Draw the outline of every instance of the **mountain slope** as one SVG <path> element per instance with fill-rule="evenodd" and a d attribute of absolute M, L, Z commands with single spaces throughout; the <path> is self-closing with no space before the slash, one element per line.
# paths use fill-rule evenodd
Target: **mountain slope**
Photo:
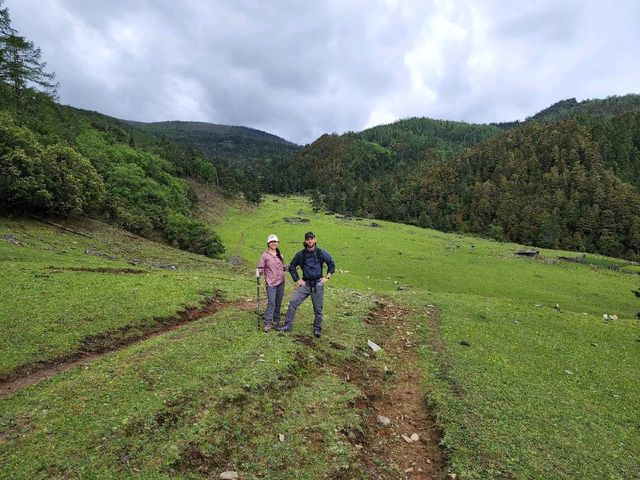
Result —
<path fill-rule="evenodd" d="M 165 138 L 191 147 L 200 150 L 209 158 L 223 158 L 232 165 L 243 165 L 269 157 L 273 158 L 288 157 L 298 150 L 299 146 L 280 137 L 263 131 L 242 126 L 232 126 L 198 122 L 172 121 L 148 123 L 129 121 L 125 122 L 159 138 Z"/>

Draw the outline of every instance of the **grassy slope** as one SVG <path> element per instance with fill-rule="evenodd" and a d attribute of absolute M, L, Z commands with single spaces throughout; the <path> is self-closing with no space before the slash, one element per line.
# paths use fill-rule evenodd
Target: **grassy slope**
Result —
<path fill-rule="evenodd" d="M 639 277 L 590 266 L 551 261 L 563 252 L 542 250 L 547 261 L 518 258 L 512 253 L 519 247 L 379 221 L 381 228 L 369 227 L 370 221 L 342 220 L 310 212 L 307 202 L 297 199 L 268 201 L 255 212 L 236 210 L 219 228 L 225 243 L 247 258 L 256 258 L 268 233 L 278 233 L 285 258 L 291 258 L 306 230 L 314 230 L 320 244 L 335 256 L 338 268 L 349 273 L 337 274 L 330 287 L 345 287 L 388 293 L 420 309 L 431 303 L 438 305 L 445 350 L 424 346 L 427 390 L 446 432 L 443 442 L 449 448 L 452 466 L 466 477 L 499 478 L 632 478 L 640 469 L 640 439 L 636 414 L 640 407 L 640 394 L 636 386 L 640 363 L 638 322 L 632 319 L 640 306 L 630 290 L 637 287 Z M 281 221 L 284 216 L 301 216 L 311 219 L 309 224 L 291 225 Z M 620 321 L 603 323 L 602 313 L 618 314 Z M 398 285 L 411 287 L 405 291 L 396 291 Z M 550 308 L 558 303 L 563 312 Z M 459 345 L 465 339 L 472 347 Z M 595 257 L 596 263 L 608 260 Z"/>
<path fill-rule="evenodd" d="M 78 229 L 93 235 L 91 239 L 59 230 L 55 227 L 32 221 L 1 219 L 0 224 L 0 286 L 2 301 L 0 305 L 3 333 L 0 337 L 0 377 L 25 364 L 62 357 L 80 349 L 85 338 L 125 327 L 141 328 L 152 323 L 155 317 L 167 317 L 187 306 L 196 306 L 215 291 L 231 300 L 238 298 L 238 291 L 246 288 L 224 263 L 150 242 L 96 222 L 78 225 Z M 139 274 L 115 274 L 96 271 L 70 271 L 71 268 L 96 269 L 104 268 L 127 269 L 143 272 Z M 5 241 L 4 236 L 14 238 L 20 245 Z M 94 253 L 117 257 L 113 261 Z M 162 268 L 173 264 L 175 269 Z"/>
<path fill-rule="evenodd" d="M 240 253 L 252 266 L 271 231 L 281 236 L 283 254 L 290 259 L 307 229 L 316 231 L 320 245 L 331 251 L 341 271 L 331 281 L 327 296 L 325 338 L 313 349 L 295 338 L 258 333 L 252 314 L 231 308 L 105 357 L 0 400 L 0 475 L 9 478 L 89 477 L 154 478 L 214 478 L 225 468 L 239 469 L 246 478 L 365 478 L 348 435 L 361 427 L 352 405 L 359 391 L 334 373 L 330 365 L 360 357 L 359 350 L 368 337 L 384 344 L 382 333 L 362 321 L 380 294 L 390 295 L 424 312 L 428 304 L 438 305 L 444 349 L 428 346 L 436 332 L 425 329 L 425 318 L 418 314 L 425 372 L 425 387 L 442 423 L 453 469 L 466 477 L 567 478 L 632 478 L 638 470 L 639 446 L 636 413 L 640 408 L 640 395 L 635 387 L 639 363 L 637 323 L 631 319 L 639 305 L 630 290 L 637 287 L 637 276 L 579 265 L 516 258 L 512 253 L 518 247 L 383 222 L 381 229 L 368 226 L 372 221 L 341 220 L 311 212 L 302 199 L 269 199 L 258 209 L 230 208 L 218 228 L 230 254 Z M 3 221 L 1 235 L 14 234 L 24 247 L 0 240 L 4 297 L 13 299 L 0 318 L 11 339 L 2 348 L 16 348 L 6 363 L 28 351 L 31 359 L 48 354 L 41 346 L 65 340 L 70 326 L 84 325 L 77 310 L 88 309 L 97 329 L 109 330 L 114 317 L 120 322 L 148 321 L 157 309 L 170 314 L 219 287 L 230 300 L 256 292 L 249 275 L 238 275 L 216 262 L 124 236 L 95 224 L 94 241 L 37 224 Z M 37 323 L 41 330 L 25 335 L 8 327 L 16 315 L 28 324 L 30 303 L 24 301 L 34 291 L 50 299 Z M 79 272 L 50 273 L 49 266 L 117 266 L 150 270 L 148 274 L 132 275 Z M 294 333 L 309 335 L 311 311 L 307 302 L 299 313 Z M 86 297 L 64 307 L 70 287 L 81 297 L 88 281 L 94 283 Z M 114 262 L 82 253 L 88 247 L 119 256 Z M 309 217 L 310 224 L 291 225 L 282 217 Z M 365 358 L 377 370 L 394 358 Z M 606 324 L 600 319 L 603 312 L 616 313 L 622 320 Z M 177 264 L 177 271 L 158 269 L 157 264 Z M 125 262 L 133 257 L 145 262 L 135 267 Z M 346 349 L 332 351 L 330 341 L 341 343 Z M 563 313 L 547 307 L 560 302 Z M 285 442 L 277 442 L 277 433 L 285 434 Z M 550 260 L 557 253 L 543 251 Z"/>
<path fill-rule="evenodd" d="M 383 356 L 363 360 L 360 354 L 364 337 L 382 342 L 375 330 L 362 321 L 376 303 L 372 296 L 344 290 L 335 292 L 326 308 L 327 315 L 343 320 L 332 331 L 331 342 L 341 347 L 337 351 L 328 340 L 308 346 L 297 337 L 266 335 L 255 328 L 255 315 L 232 307 L 103 357 L 0 399 L 0 478 L 216 478 L 223 469 L 241 470 L 243 478 L 332 478 L 344 474 L 351 478 L 363 471 L 352 443 L 362 420 L 352 405 L 363 393 L 334 370 L 334 366 L 359 358 L 382 373 L 382 362 L 394 366 L 394 360 Z M 95 236 L 92 240 L 37 223 L 3 219 L 0 240 L 4 298 L 11 299 L 2 314 L 3 349 L 6 353 L 5 369 L 25 361 L 73 351 L 82 336 L 130 323 L 151 321 L 152 315 L 171 313 L 202 298 L 214 288 L 221 289 L 227 299 L 245 298 L 256 292 L 251 276 L 230 270 L 224 264 L 125 235 L 105 225 L 91 222 L 83 231 Z M 125 262 L 133 257 L 144 262 L 134 267 L 149 270 L 147 274 L 134 275 L 90 272 L 62 272 L 63 267 L 133 267 Z M 28 298 L 41 295 L 48 297 L 37 318 Z M 88 247 L 119 257 L 110 261 L 83 253 Z M 176 264 L 176 271 L 159 269 L 158 264 Z M 299 314 L 309 316 L 309 304 Z M 397 467 L 390 465 L 388 470 L 397 475 Z M 51 273 L 50 264 L 62 273 Z M 29 319 L 34 326 L 25 331 Z"/>

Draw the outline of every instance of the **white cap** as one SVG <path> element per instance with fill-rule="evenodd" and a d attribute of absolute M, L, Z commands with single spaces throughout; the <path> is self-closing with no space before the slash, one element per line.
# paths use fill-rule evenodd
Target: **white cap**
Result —
<path fill-rule="evenodd" d="M 272 234 L 268 236 L 267 243 L 269 243 L 273 241 L 279 242 L 279 241 L 278 237 L 274 234 Z"/>

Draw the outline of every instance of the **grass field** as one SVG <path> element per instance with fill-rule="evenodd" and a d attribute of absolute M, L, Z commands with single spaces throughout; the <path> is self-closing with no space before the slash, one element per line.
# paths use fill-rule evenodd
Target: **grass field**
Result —
<path fill-rule="evenodd" d="M 570 252 L 541 250 L 541 258 L 520 258 L 514 254 L 519 246 L 378 221 L 345 219 L 313 212 L 303 199 L 267 199 L 257 211 L 249 213 L 238 206 L 219 227 L 225 243 L 247 258 L 257 258 L 268 233 L 278 234 L 284 255 L 291 259 L 307 229 L 315 231 L 319 245 L 333 254 L 341 273 L 331 280 L 331 287 L 345 287 L 393 295 L 398 300 L 419 309 L 430 303 L 439 307 L 440 329 L 423 338 L 423 353 L 428 365 L 425 372 L 425 389 L 445 432 L 443 440 L 454 470 L 465 478 L 640 478 L 640 391 L 637 380 L 640 369 L 640 323 L 635 319 L 640 303 L 631 291 L 640 285 L 638 275 L 612 271 L 605 267 L 621 262 L 587 254 L 588 264 L 558 262 L 557 256 L 576 256 Z M 282 219 L 296 216 L 308 219 L 309 223 L 291 225 Z M 443 338 L 444 348 L 432 348 L 433 335 Z M 603 322 L 603 313 L 618 315 L 619 321 Z"/>
<path fill-rule="evenodd" d="M 374 376 L 386 366 L 399 372 L 408 366 L 392 354 L 365 356 L 367 338 L 386 346 L 395 329 L 366 322 L 380 301 L 406 305 L 418 350 L 424 395 L 443 431 L 441 442 L 449 463 L 439 474 L 456 473 L 461 478 L 640 478 L 640 392 L 637 386 L 640 367 L 640 326 L 635 317 L 640 305 L 633 293 L 640 285 L 635 266 L 588 254 L 586 263 L 558 262 L 557 257 L 575 253 L 541 250 L 541 258 L 520 258 L 513 254 L 520 246 L 367 219 L 346 219 L 311 211 L 304 198 L 267 198 L 259 208 L 230 205 L 216 226 L 230 255 L 240 255 L 247 263 L 237 267 L 171 249 L 90 221 L 67 225 L 93 237 L 88 238 L 31 220 L 0 220 L 1 330 L 0 375 L 9 375 L 24 365 L 68 356 L 83 349 L 89 337 L 128 335 L 215 294 L 230 302 L 256 295 L 252 271 L 268 234 L 277 233 L 285 259 L 291 259 L 307 230 L 315 231 L 320 246 L 332 254 L 339 270 L 327 285 L 325 334 L 319 342 L 310 342 L 311 314 L 308 302 L 300 308 L 293 336 L 266 335 L 255 328 L 255 314 L 229 305 L 216 313 L 122 349 L 0 399 L 0 478 L 217 478 L 225 469 L 238 470 L 243 478 L 403 478 L 405 465 L 376 459 L 379 476 L 370 476 L 355 446 L 365 429 L 362 385 L 344 378 L 346 366 L 360 365 Z M 284 218 L 303 217 L 308 223 L 287 223 Z M 603 322 L 603 313 L 618 315 L 618 320 Z M 394 380 L 387 380 L 380 388 L 392 388 Z M 435 308 L 438 322 L 428 320 Z M 621 272 L 606 268 L 615 263 Z"/>

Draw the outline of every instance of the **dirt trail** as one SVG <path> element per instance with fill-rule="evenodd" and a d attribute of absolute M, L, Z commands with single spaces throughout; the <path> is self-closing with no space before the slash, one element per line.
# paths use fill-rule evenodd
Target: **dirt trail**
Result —
<path fill-rule="evenodd" d="M 361 464 L 372 479 L 436 479 L 445 478 L 447 460 L 444 452 L 439 444 L 442 434 L 435 422 L 421 386 L 424 372 L 421 371 L 414 328 L 408 318 L 412 313 L 407 307 L 381 303 L 367 318 L 367 322 L 377 328 L 385 342 L 380 342 L 387 356 L 396 360 L 390 361 L 386 370 L 372 366 L 364 357 L 342 363 L 334 363 L 329 367 L 335 374 L 356 385 L 365 394 L 355 407 L 363 411 L 363 432 L 355 437 L 352 443 L 358 451 Z M 311 338 L 301 336 L 297 340 L 311 347 L 314 343 Z M 379 420 L 379 416 L 387 417 L 391 422 L 384 427 Z M 363 472 L 347 471 L 344 478 L 350 478 Z M 437 321 L 434 310 L 429 310 L 430 322 Z M 334 342 L 328 342 L 332 349 L 346 348 Z M 370 355 L 372 350 L 360 353 Z"/>
<path fill-rule="evenodd" d="M 386 331 L 385 341 L 383 347 L 386 353 L 397 357 L 396 365 L 397 371 L 382 372 L 375 375 L 368 374 L 364 379 L 357 376 L 351 380 L 360 383 L 365 392 L 369 413 L 366 419 L 366 428 L 362 442 L 361 457 L 371 475 L 375 478 L 398 478 L 396 474 L 391 474 L 380 470 L 379 462 L 374 461 L 376 457 L 384 459 L 384 463 L 397 465 L 408 479 L 426 479 L 441 478 L 446 467 L 446 459 L 443 451 L 439 444 L 442 435 L 426 402 L 425 395 L 421 387 L 423 374 L 420 370 L 415 331 L 407 318 L 411 313 L 407 308 L 395 305 L 382 305 L 369 316 L 368 322 Z M 388 426 L 381 425 L 378 419 L 379 414 L 391 420 Z"/>
<path fill-rule="evenodd" d="M 120 350 L 131 345 L 176 329 L 186 324 L 212 314 L 226 307 L 234 307 L 248 310 L 255 309 L 255 301 L 250 299 L 233 302 L 223 302 L 216 295 L 202 302 L 202 306 L 187 308 L 170 317 L 156 318 L 152 325 L 142 326 L 125 326 L 117 330 L 86 338 L 78 351 L 63 357 L 25 365 L 17 369 L 5 378 L 0 379 L 0 398 L 18 390 L 22 389 L 59 374 L 77 366 L 87 364 L 112 352 Z"/>

